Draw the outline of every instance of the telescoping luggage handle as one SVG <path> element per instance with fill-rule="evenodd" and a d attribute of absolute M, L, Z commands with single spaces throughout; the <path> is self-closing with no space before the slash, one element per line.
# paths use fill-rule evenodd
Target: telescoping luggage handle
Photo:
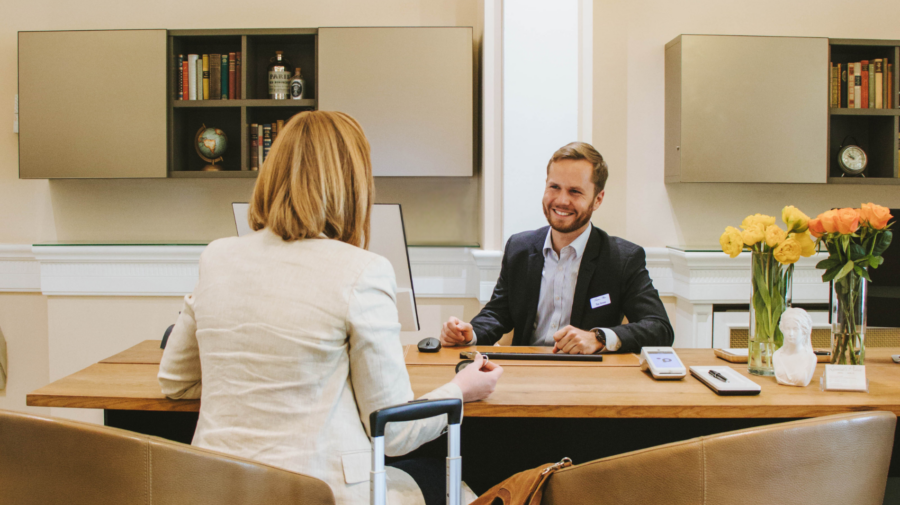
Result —
<path fill-rule="evenodd" d="M 375 505 L 386 505 L 386 479 L 384 467 L 384 433 L 387 423 L 419 420 L 444 414 L 448 415 L 448 456 L 446 461 L 447 475 L 447 505 L 460 505 L 461 491 L 460 425 L 462 414 L 462 401 L 458 399 L 443 399 L 441 400 L 420 400 L 381 409 L 370 414 L 370 427 L 374 445 L 370 486 L 370 504 Z"/>

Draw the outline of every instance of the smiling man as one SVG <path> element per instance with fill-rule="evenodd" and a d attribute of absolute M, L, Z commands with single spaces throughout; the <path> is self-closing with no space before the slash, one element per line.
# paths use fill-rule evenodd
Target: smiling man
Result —
<path fill-rule="evenodd" d="M 549 227 L 513 235 L 506 245 L 500 274 L 491 299 L 470 324 L 452 317 L 442 326 L 441 341 L 443 345 L 493 345 L 509 330 L 514 330 L 513 345 L 554 346 L 554 353 L 589 354 L 606 351 L 639 352 L 642 346 L 671 346 L 674 339 L 674 333 L 662 303 L 646 269 L 645 253 L 641 247 L 617 237 L 613 237 L 591 224 L 591 214 L 599 208 L 604 198 L 608 169 L 601 155 L 588 143 L 573 142 L 556 151 L 549 162 L 542 205 Z M 629 323 L 621 324 L 626 316 Z"/>

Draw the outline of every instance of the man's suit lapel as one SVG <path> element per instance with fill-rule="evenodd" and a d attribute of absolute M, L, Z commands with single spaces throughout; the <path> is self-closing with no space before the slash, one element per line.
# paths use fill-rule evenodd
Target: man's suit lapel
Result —
<path fill-rule="evenodd" d="M 528 345 L 532 338 L 536 317 L 541 287 L 543 267 L 544 266 L 543 245 L 546 238 L 546 233 L 540 236 L 539 241 L 534 243 L 528 259 L 528 266 L 526 276 L 526 305 L 528 317 L 525 323 L 524 331 L 522 336 L 514 335 L 515 345 Z"/>
<path fill-rule="evenodd" d="M 606 262 L 600 256 L 609 256 L 609 251 L 602 247 L 603 242 L 600 230 L 591 226 L 592 230 L 585 248 L 579 269 L 573 300 L 572 310 L 570 320 L 571 325 L 580 328 L 586 307 L 589 304 L 587 299 L 592 278 L 597 264 L 602 261 L 606 264 L 609 264 L 608 257 Z"/>

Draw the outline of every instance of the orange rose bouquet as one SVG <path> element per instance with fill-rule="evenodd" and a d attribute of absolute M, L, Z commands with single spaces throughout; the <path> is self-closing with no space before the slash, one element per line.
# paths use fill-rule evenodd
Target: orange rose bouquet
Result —
<path fill-rule="evenodd" d="M 733 258 L 746 250 L 751 252 L 751 274 L 750 333 L 748 355 L 749 372 L 758 375 L 774 375 L 772 356 L 783 343 L 783 336 L 778 326 L 781 316 L 790 303 L 793 266 L 801 256 L 808 257 L 815 254 L 816 248 L 809 231 L 809 217 L 794 206 L 787 206 L 782 211 L 782 220 L 787 227 L 782 228 L 776 224 L 776 217 L 759 214 L 751 215 L 744 219 L 739 229 L 729 226 L 720 237 L 720 244 L 724 252 Z"/>
<path fill-rule="evenodd" d="M 891 243 L 892 237 L 889 209 L 868 202 L 857 209 L 850 208 L 834 209 L 823 213 L 808 222 L 809 231 L 817 239 L 816 246 L 824 244 L 829 254 L 828 258 L 818 263 L 817 268 L 826 270 L 821 278 L 826 282 L 833 282 L 832 305 L 832 364 L 844 364 L 863 365 L 865 360 L 865 313 L 866 281 L 871 281 L 867 270 L 876 268 L 884 262 L 882 255 Z"/>

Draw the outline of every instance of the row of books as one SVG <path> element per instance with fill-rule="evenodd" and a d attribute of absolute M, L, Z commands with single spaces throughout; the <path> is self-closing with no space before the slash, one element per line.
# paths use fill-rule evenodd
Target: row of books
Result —
<path fill-rule="evenodd" d="M 268 124 L 251 124 L 249 129 L 250 137 L 250 170 L 257 171 L 262 166 L 268 155 L 272 144 L 273 144 L 279 132 L 284 126 L 284 120 L 277 120 L 277 122 Z"/>
<path fill-rule="evenodd" d="M 893 85 L 893 65 L 886 59 L 865 60 L 843 64 L 831 64 L 831 85 L 830 104 L 831 108 L 883 109 L 896 107 L 895 98 L 892 93 Z"/>
<path fill-rule="evenodd" d="M 177 93 L 176 100 L 220 100 L 241 98 L 241 84 L 240 79 L 242 62 L 241 57 L 241 51 L 227 54 L 200 54 L 177 55 L 177 68 L 182 69 L 178 74 Z"/>

